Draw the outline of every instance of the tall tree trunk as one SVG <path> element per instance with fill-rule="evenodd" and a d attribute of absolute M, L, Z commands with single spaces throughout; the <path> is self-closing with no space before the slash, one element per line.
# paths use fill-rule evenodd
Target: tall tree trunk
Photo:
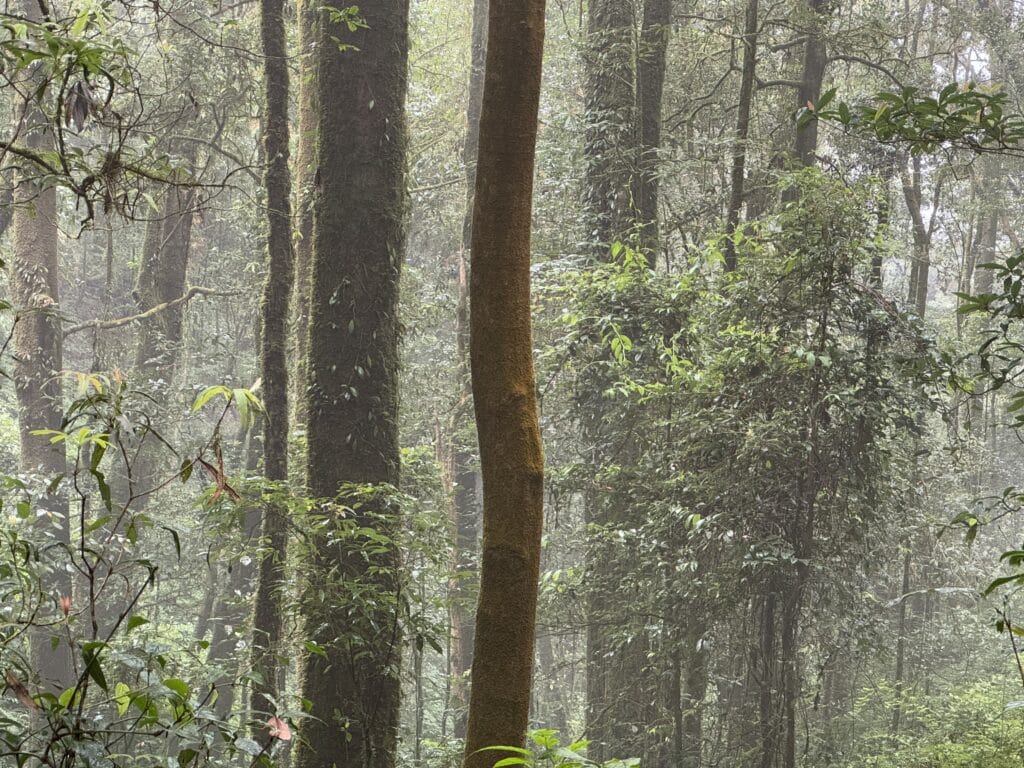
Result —
<path fill-rule="evenodd" d="M 398 575 L 397 523 L 388 489 L 399 483 L 398 402 L 399 280 L 405 247 L 405 102 L 408 52 L 408 0 L 385 0 L 359 8 L 366 26 L 352 33 L 343 19 L 322 18 L 316 60 L 320 114 L 318 136 L 319 189 L 316 197 L 308 370 L 308 488 L 326 522 L 326 529 L 315 537 L 311 580 L 302 603 L 309 639 L 323 645 L 324 655 L 310 653 L 303 663 L 303 696 L 314 703 L 294 758 L 297 768 L 329 768 L 337 764 L 374 768 L 392 768 L 396 758 L 400 689 L 401 638 Z M 369 555 L 360 540 L 330 535 L 351 520 L 361 527 L 375 527 L 386 540 Z M 376 487 L 370 496 L 354 497 L 351 484 Z M 351 599 L 352 585 L 373 595 Z M 338 39 L 356 47 L 340 49 Z"/>
<path fill-rule="evenodd" d="M 310 269 L 313 249 L 317 159 L 318 91 L 316 62 L 317 16 L 319 7 L 314 0 L 298 0 L 296 9 L 298 18 L 298 44 L 301 63 L 298 90 L 298 121 L 295 169 L 296 177 L 296 232 L 294 256 L 294 297 L 295 373 L 293 385 L 293 410 L 296 427 L 306 424 L 307 399 L 306 395 L 309 330 Z"/>
<path fill-rule="evenodd" d="M 487 746 L 520 746 L 525 738 L 530 704 L 543 515 L 543 454 L 537 411 L 532 350 L 530 284 L 530 236 L 534 161 L 543 49 L 545 9 L 544 0 L 491 0 L 487 60 L 480 131 L 472 241 L 471 314 L 471 368 L 484 494 L 484 521 L 480 593 L 477 612 L 470 709 L 464 763 L 467 768 L 491 768 L 500 753 L 478 751 Z"/>
<path fill-rule="evenodd" d="M 630 198 L 635 167 L 637 141 L 635 83 L 634 9 L 632 0 L 591 0 L 588 7 L 587 44 L 584 58 L 586 91 L 585 135 L 586 181 L 585 185 L 586 239 L 597 261 L 608 259 L 609 245 L 627 235 L 634 221 Z"/>
<path fill-rule="evenodd" d="M 744 200 L 747 146 L 753 100 L 757 58 L 757 36 L 759 21 L 759 0 L 748 0 L 746 9 L 743 40 L 744 50 L 731 173 L 730 201 L 727 213 L 725 263 L 726 272 L 736 270 L 736 255 L 734 238 L 738 229 Z"/>
<path fill-rule="evenodd" d="M 260 563 L 253 622 L 252 666 L 256 675 L 252 709 L 273 708 L 278 697 L 279 648 L 282 630 L 282 614 L 279 602 L 284 583 L 287 536 L 286 521 L 287 508 L 279 499 L 288 478 L 288 440 L 289 430 L 287 354 L 289 303 L 293 279 L 293 261 L 291 223 L 291 184 L 289 166 L 289 128 L 288 124 L 289 82 L 283 0 L 261 0 L 261 37 L 264 57 L 265 121 L 263 140 L 265 161 L 264 184 L 267 208 L 267 238 L 268 266 L 261 307 L 261 344 L 260 357 L 264 399 L 263 430 L 264 476 L 269 487 L 263 510 L 262 535 L 265 550 Z"/>
<path fill-rule="evenodd" d="M 48 435 L 32 434 L 38 430 L 61 430 L 64 412 L 62 379 L 63 357 L 60 313 L 57 194 L 55 186 L 38 177 L 32 168 L 17 174 L 13 199 L 13 260 L 9 270 L 10 293 L 17 313 L 13 333 L 15 359 L 14 380 L 17 399 L 21 471 L 38 479 L 42 488 L 67 472 L 66 443 L 51 441 Z M 69 686 L 73 678 L 70 651 L 62 641 L 55 649 L 50 642 L 61 635 L 41 628 L 32 634 L 33 665 L 49 691 L 59 691 Z M 61 554 L 70 543 L 68 499 L 62 482 L 54 493 L 41 500 L 36 528 L 49 539 L 45 551 Z M 55 141 L 44 116 L 29 95 L 19 114 L 21 145 L 35 152 L 53 151 Z M 62 564 L 56 564 L 41 585 L 47 602 L 41 617 L 49 619 L 59 597 L 72 597 L 72 578 Z M 40 19 L 40 5 L 25 3 L 25 12 L 29 19 Z M 34 93 L 36 73 L 33 69 L 24 85 L 28 94 Z"/>
<path fill-rule="evenodd" d="M 469 82 L 465 145 L 463 155 L 466 178 L 466 203 L 459 260 L 456 325 L 458 393 L 449 429 L 451 446 L 452 478 L 454 483 L 453 514 L 454 551 L 452 559 L 453 575 L 450 581 L 450 668 L 454 733 L 455 738 L 466 738 L 469 696 L 466 676 L 472 665 L 474 633 L 471 599 L 476 592 L 479 503 L 477 498 L 478 474 L 474 466 L 472 407 L 470 372 L 470 309 L 469 280 L 466 257 L 472 246 L 473 207 L 486 58 L 488 15 L 488 0 L 473 0 L 471 67 Z"/>
<path fill-rule="evenodd" d="M 659 244 L 658 204 L 663 94 L 668 44 L 671 33 L 672 0 L 645 0 L 637 65 L 637 108 L 640 134 L 638 166 L 635 178 L 634 201 L 641 248 L 657 255 Z"/>

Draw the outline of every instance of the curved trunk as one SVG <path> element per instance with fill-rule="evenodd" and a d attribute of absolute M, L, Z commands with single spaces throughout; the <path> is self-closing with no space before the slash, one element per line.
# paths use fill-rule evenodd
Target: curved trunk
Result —
<path fill-rule="evenodd" d="M 530 705 L 543 512 L 543 455 L 536 403 L 530 304 L 530 241 L 533 176 L 544 35 L 544 0 L 491 0 L 488 51 L 480 131 L 472 241 L 471 312 L 471 368 L 484 494 L 484 518 L 480 591 L 477 613 L 470 710 L 464 761 L 467 768 L 490 768 L 502 753 L 478 751 L 485 746 L 520 746 L 525 738 Z"/>
<path fill-rule="evenodd" d="M 474 466 L 472 408 L 472 397 L 469 366 L 470 350 L 469 283 L 466 256 L 471 247 L 473 207 L 487 44 L 488 0 L 473 0 L 471 64 L 467 110 L 466 140 L 463 154 L 467 188 L 461 247 L 459 255 L 458 298 L 456 325 L 458 394 L 449 430 L 451 449 L 451 480 L 455 483 L 451 508 L 454 545 L 452 560 L 453 575 L 450 579 L 450 651 L 449 672 L 452 686 L 450 707 L 453 713 L 454 736 L 465 739 L 467 725 L 469 694 L 466 677 L 472 666 L 474 633 L 471 599 L 476 590 L 479 506 L 477 496 L 478 474 Z"/>

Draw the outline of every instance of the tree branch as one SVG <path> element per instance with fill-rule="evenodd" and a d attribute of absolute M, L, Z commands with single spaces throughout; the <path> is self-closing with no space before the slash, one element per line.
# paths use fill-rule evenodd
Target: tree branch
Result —
<path fill-rule="evenodd" d="M 76 333 L 88 330 L 102 331 L 114 329 L 147 319 L 167 310 L 171 309 L 186 303 L 197 295 L 210 296 L 234 296 L 239 295 L 241 291 L 226 291 L 202 287 L 190 287 L 181 297 L 155 306 L 141 313 L 111 320 L 92 320 L 74 325 L 64 330 L 63 334 L 65 338 Z"/>

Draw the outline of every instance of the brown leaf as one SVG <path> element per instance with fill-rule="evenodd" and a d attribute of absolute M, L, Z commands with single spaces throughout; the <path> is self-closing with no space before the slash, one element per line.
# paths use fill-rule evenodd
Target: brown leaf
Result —
<path fill-rule="evenodd" d="M 6 681 L 7 687 L 11 689 L 20 703 L 30 710 L 35 712 L 39 711 L 39 707 L 33 699 L 28 689 L 16 676 L 12 670 L 7 670 L 6 675 Z"/>

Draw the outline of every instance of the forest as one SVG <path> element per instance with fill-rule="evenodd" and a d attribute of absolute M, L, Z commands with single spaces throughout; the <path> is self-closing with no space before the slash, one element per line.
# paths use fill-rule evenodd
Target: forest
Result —
<path fill-rule="evenodd" d="M 369 0 L 339 7 L 306 0 L 1 0 L 0 34 L 0 768 L 1021 768 L 1024 757 L 1024 1 L 980 0 Z"/>

